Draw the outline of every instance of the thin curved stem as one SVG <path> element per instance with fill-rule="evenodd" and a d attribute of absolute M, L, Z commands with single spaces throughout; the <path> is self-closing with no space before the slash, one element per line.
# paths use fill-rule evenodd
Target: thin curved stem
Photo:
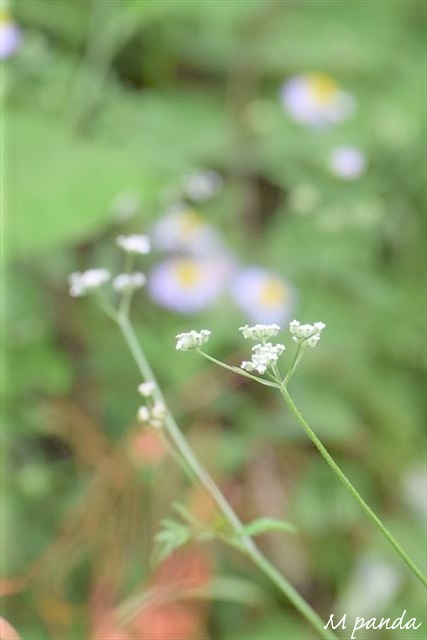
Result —
<path fill-rule="evenodd" d="M 199 349 L 196 349 L 198 353 L 210 361 L 230 371 L 243 377 L 245 377 L 270 387 L 279 388 L 277 382 L 270 382 L 264 379 L 257 376 L 252 375 L 240 368 L 228 365 L 225 363 L 220 361 Z"/>
<path fill-rule="evenodd" d="M 308 436 L 330 467 L 350 492 L 368 516 L 383 534 L 407 565 L 423 585 L 427 587 L 427 578 L 407 554 L 379 518 L 367 504 L 344 473 L 334 460 L 327 450 L 303 417 L 291 397 L 286 387 L 283 384 L 280 389 L 284 399 L 299 422 L 304 429 Z"/>
<path fill-rule="evenodd" d="M 239 550 L 249 557 L 255 565 L 259 567 L 264 574 L 269 577 L 300 613 L 318 632 L 320 636 L 326 640 L 337 640 L 337 635 L 326 629 L 323 621 L 298 592 L 269 562 L 258 549 L 252 539 L 244 533 L 242 523 L 213 480 L 195 455 L 182 434 L 171 413 L 168 411 L 165 421 L 165 427 L 171 440 L 193 474 L 214 500 L 222 514 L 234 531 L 238 533 L 242 544 Z M 139 343 L 129 319 L 126 315 L 119 314 L 116 319 L 117 323 L 134 358 L 140 372 L 144 379 L 156 382 L 152 369 Z M 165 400 L 157 383 L 153 393 L 154 399 L 166 405 Z"/>

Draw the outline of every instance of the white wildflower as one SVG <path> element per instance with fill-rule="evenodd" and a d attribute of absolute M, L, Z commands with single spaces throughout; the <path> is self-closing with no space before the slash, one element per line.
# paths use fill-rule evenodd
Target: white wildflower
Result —
<path fill-rule="evenodd" d="M 138 420 L 145 423 L 149 421 L 150 419 L 150 413 L 149 409 L 145 406 L 141 406 L 138 411 Z"/>
<path fill-rule="evenodd" d="M 312 324 L 301 324 L 298 320 L 293 320 L 289 326 L 294 341 L 303 346 L 306 346 L 314 348 L 320 339 L 321 331 L 327 326 L 322 322 L 316 322 Z"/>
<path fill-rule="evenodd" d="M 151 249 L 151 244 L 149 236 L 143 235 L 132 234 L 126 236 L 122 235 L 117 237 L 116 242 L 117 245 L 126 252 L 129 253 L 148 254 Z"/>
<path fill-rule="evenodd" d="M 117 276 L 113 281 L 113 287 L 116 291 L 121 292 L 125 290 L 131 290 L 143 287 L 146 281 L 146 278 L 144 274 L 140 272 L 137 272 L 128 274 L 124 273 Z"/>
<path fill-rule="evenodd" d="M 149 423 L 152 427 L 157 428 L 162 427 L 165 418 L 167 414 L 167 410 L 165 406 L 162 402 L 156 401 L 150 412 L 150 418 Z"/>
<path fill-rule="evenodd" d="M 151 417 L 155 419 L 162 420 L 165 418 L 167 411 L 165 405 L 161 402 L 157 401 L 154 405 L 151 411 Z"/>
<path fill-rule="evenodd" d="M 141 406 L 138 411 L 138 420 L 144 423 L 147 423 L 151 426 L 155 428 L 160 428 L 163 426 L 164 420 L 167 414 L 167 410 L 164 404 L 160 402 L 156 402 L 153 407 L 149 408 L 146 406 Z"/>
<path fill-rule="evenodd" d="M 256 371 L 262 374 L 266 372 L 267 368 L 275 364 L 285 349 L 284 344 L 278 344 L 274 345 L 271 343 L 258 344 L 253 347 L 251 361 L 243 361 L 240 367 L 249 372 Z"/>
<path fill-rule="evenodd" d="M 244 327 L 240 327 L 239 330 L 242 331 L 244 338 L 259 340 L 263 340 L 268 339 L 277 335 L 281 328 L 276 324 L 256 324 L 252 326 L 245 325 Z"/>
<path fill-rule="evenodd" d="M 95 269 L 91 269 L 84 272 L 74 272 L 69 276 L 70 292 L 70 296 L 77 297 L 84 295 L 88 291 L 99 287 L 107 282 L 110 278 L 110 274 L 108 270 L 100 268 Z"/>
<path fill-rule="evenodd" d="M 138 387 L 138 391 L 143 397 L 147 397 L 151 396 L 154 390 L 156 385 L 153 381 L 142 382 Z"/>
<path fill-rule="evenodd" d="M 181 333 L 176 336 L 177 340 L 176 347 L 177 350 L 185 351 L 198 348 L 208 341 L 211 334 L 212 333 L 208 330 L 205 329 L 198 332 L 194 330 L 187 332 Z"/>

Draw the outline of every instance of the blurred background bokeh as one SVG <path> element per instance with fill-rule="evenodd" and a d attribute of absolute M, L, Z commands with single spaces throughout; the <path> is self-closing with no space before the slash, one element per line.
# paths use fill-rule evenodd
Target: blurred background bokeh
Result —
<path fill-rule="evenodd" d="M 115 326 L 101 314 L 92 297 L 73 299 L 68 292 L 68 273 L 97 266 L 121 273 L 123 256 L 115 244 L 117 234 L 149 233 L 154 251 L 138 261 L 148 283 L 136 296 L 131 317 L 182 429 L 243 520 L 265 515 L 290 520 L 299 529 L 296 537 L 276 532 L 259 537 L 260 547 L 326 620 L 331 613 L 396 618 L 405 610 L 422 621 L 426 606 L 421 588 L 333 475 L 275 394 L 174 349 L 174 336 L 183 329 L 211 329 L 210 353 L 234 365 L 249 355 L 237 327 L 249 322 L 325 321 L 322 342 L 304 360 L 291 390 L 304 415 L 371 505 L 420 565 L 425 561 L 426 474 L 425 459 L 425 230 L 426 4 L 422 1 L 283 2 L 274 0 L 23 0 L 2 4 L 0 21 L 5 179 L 3 254 L 4 391 L 3 395 L 1 535 L 1 613 L 25 640 L 244 640 L 309 639 L 315 635 L 285 601 L 244 559 L 217 544 L 188 544 L 156 567 L 152 566 L 153 538 L 174 499 L 207 521 L 215 515 L 205 493 L 192 487 L 164 450 L 155 434 L 137 424 L 139 374 Z M 403 638 L 397 630 L 360 633 L 360 638 Z M 423 637 L 423 627 L 405 633 L 405 639 Z"/>

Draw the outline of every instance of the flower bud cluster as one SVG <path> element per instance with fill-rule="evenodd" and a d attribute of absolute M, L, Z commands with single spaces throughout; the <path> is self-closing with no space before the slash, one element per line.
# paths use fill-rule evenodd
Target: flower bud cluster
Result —
<path fill-rule="evenodd" d="M 130 234 L 132 235 L 124 235 L 118 236 L 116 240 L 116 244 L 127 253 L 142 254 L 147 254 L 150 252 L 151 248 L 150 238 L 145 235 Z"/>
<path fill-rule="evenodd" d="M 199 332 L 193 330 L 189 332 L 180 333 L 176 337 L 177 340 L 176 347 L 177 350 L 186 351 L 195 349 L 199 348 L 208 341 L 211 334 L 209 330 L 204 329 Z"/>
<path fill-rule="evenodd" d="M 126 290 L 134 290 L 143 287 L 146 281 L 146 278 L 144 274 L 140 272 L 136 272 L 128 274 L 126 273 L 121 274 L 114 278 L 113 283 L 113 288 L 118 292 L 122 292 Z"/>
<path fill-rule="evenodd" d="M 108 270 L 101 268 L 96 268 L 94 269 L 90 269 L 84 272 L 74 272 L 69 276 L 70 294 L 73 297 L 78 297 L 84 295 L 89 291 L 98 288 L 110 280 L 110 273 Z"/>
<path fill-rule="evenodd" d="M 250 373 L 256 371 L 261 374 L 265 373 L 268 367 L 273 366 L 277 361 L 280 355 L 284 352 L 285 348 L 284 344 L 278 344 L 274 345 L 270 342 L 265 344 L 257 344 L 252 349 L 252 356 L 250 361 L 243 361 L 240 367 Z"/>
<path fill-rule="evenodd" d="M 306 347 L 306 346 L 314 348 L 320 339 L 321 331 L 327 326 L 322 322 L 316 322 L 312 324 L 301 324 L 298 320 L 293 320 L 289 326 L 294 341 L 300 345 Z"/>
<path fill-rule="evenodd" d="M 153 381 L 142 382 L 138 387 L 138 390 L 142 397 L 148 397 L 152 396 L 154 390 L 156 385 Z"/>
<path fill-rule="evenodd" d="M 163 403 L 159 402 L 155 402 L 151 408 L 143 405 L 139 408 L 138 413 L 138 420 L 141 422 L 146 423 L 155 428 L 160 428 L 163 426 L 164 420 L 167 414 L 167 410 Z"/>
<path fill-rule="evenodd" d="M 141 405 L 138 411 L 138 420 L 151 426 L 157 428 L 162 428 L 167 412 L 165 405 L 162 402 L 158 401 L 153 402 L 151 398 L 156 387 L 155 383 L 152 381 L 142 382 L 138 387 L 138 391 L 152 406 Z"/>
<path fill-rule="evenodd" d="M 243 337 L 247 339 L 262 340 L 266 340 L 276 336 L 281 329 L 277 324 L 256 324 L 252 326 L 245 325 L 244 327 L 240 327 L 239 330 L 243 332 Z"/>

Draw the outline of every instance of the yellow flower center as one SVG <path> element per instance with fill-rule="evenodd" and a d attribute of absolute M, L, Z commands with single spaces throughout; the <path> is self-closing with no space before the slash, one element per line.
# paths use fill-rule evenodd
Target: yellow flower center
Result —
<path fill-rule="evenodd" d="M 288 297 L 288 293 L 283 283 L 276 279 L 268 279 L 264 284 L 261 291 L 259 300 L 262 305 L 268 307 L 274 307 L 279 306 L 285 303 Z"/>
<path fill-rule="evenodd" d="M 13 23 L 10 17 L 5 10 L 0 10 L 0 24 L 4 25 Z"/>
<path fill-rule="evenodd" d="M 196 262 L 189 260 L 181 260 L 175 267 L 176 272 L 176 276 L 178 283 L 182 288 L 186 289 L 190 289 L 199 282 L 202 277 L 202 272 L 200 266 Z"/>
<path fill-rule="evenodd" d="M 307 77 L 307 80 L 316 102 L 320 104 L 326 104 L 332 101 L 338 90 L 337 84 L 328 76 L 324 74 L 313 74 Z"/>

